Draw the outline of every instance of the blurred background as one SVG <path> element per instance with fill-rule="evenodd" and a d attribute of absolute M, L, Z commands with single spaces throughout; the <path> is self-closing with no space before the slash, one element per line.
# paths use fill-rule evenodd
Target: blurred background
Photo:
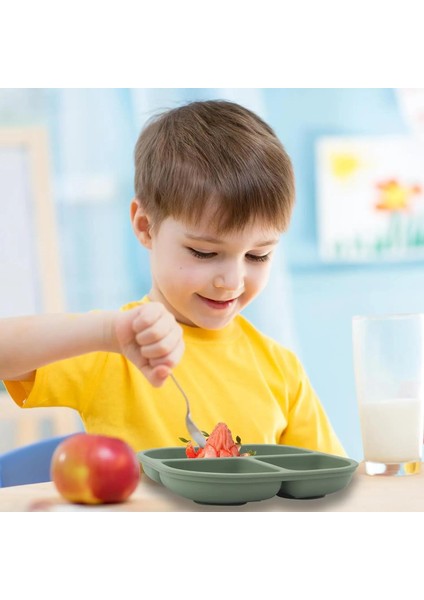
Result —
<path fill-rule="evenodd" d="M 423 259 L 418 252 L 364 253 L 338 254 L 324 251 L 329 230 L 338 226 L 331 214 L 335 188 L 327 185 L 318 148 L 323 139 L 366 139 L 390 140 L 397 135 L 420 147 L 422 137 L 419 102 L 411 90 L 379 89 L 240 89 L 164 89 L 0 89 L 0 129 L 42 127 L 47 132 L 51 194 L 57 228 L 57 251 L 65 311 L 113 309 L 148 292 L 150 281 L 147 254 L 139 247 L 130 228 L 129 203 L 133 196 L 133 148 L 143 124 L 156 113 L 191 101 L 217 98 L 235 101 L 253 110 L 271 125 L 292 158 L 297 182 L 297 201 L 289 231 L 284 235 L 277 254 L 268 288 L 245 312 L 254 324 L 298 354 L 343 444 L 351 457 L 361 460 L 362 452 L 352 364 L 351 333 L 352 315 L 417 312 L 424 311 Z M 352 154 L 341 149 L 336 162 L 340 198 L 346 190 L 358 164 Z M 17 305 L 18 288 L 3 279 L 0 283 L 0 296 L 8 299 L 9 305 Z M 347 222 L 355 213 L 355 186 L 350 185 L 350 208 L 344 211 Z M 392 197 L 399 198 L 399 182 L 385 179 L 386 170 L 376 174 L 385 185 L 398 185 Z M 407 183 L 419 202 L 422 188 L 411 176 Z M 5 213 L 6 191 L 0 188 L 0 221 Z M 394 164 L 405 159 L 395 153 Z M 0 316 L 9 316 L 13 311 L 4 309 Z M 416 236 L 414 245 L 420 249 L 421 239 Z M 366 216 L 360 223 L 366 228 Z M 35 305 L 34 312 L 44 307 Z"/>

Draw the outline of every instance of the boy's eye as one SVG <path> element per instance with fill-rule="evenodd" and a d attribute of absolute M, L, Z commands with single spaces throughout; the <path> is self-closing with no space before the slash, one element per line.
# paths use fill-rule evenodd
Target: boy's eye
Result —
<path fill-rule="evenodd" d="M 200 259 L 209 259 L 214 257 L 218 254 L 215 252 L 202 252 L 190 247 L 188 249 L 193 256 Z M 249 253 L 245 255 L 247 260 L 254 262 L 264 262 L 269 260 L 271 253 L 263 255 L 255 255 Z"/>
<path fill-rule="evenodd" d="M 212 252 L 207 253 L 198 251 L 192 248 L 188 248 L 188 249 L 196 258 L 203 259 L 207 259 L 216 256 L 216 253 Z"/>
<path fill-rule="evenodd" d="M 264 262 L 270 259 L 270 253 L 267 254 L 263 255 L 260 255 L 246 254 L 246 258 L 251 261 L 256 262 Z"/>

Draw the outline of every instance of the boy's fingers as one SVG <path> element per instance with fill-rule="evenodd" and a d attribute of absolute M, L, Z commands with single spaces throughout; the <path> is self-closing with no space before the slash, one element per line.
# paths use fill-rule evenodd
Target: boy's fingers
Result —
<path fill-rule="evenodd" d="M 178 363 L 184 353 L 184 345 L 182 333 L 182 329 L 177 323 L 174 316 L 160 303 L 154 302 L 140 307 L 132 323 L 132 329 L 135 335 L 135 339 L 130 352 L 136 352 L 137 356 L 132 357 L 134 362 L 153 386 L 158 387 L 163 385 L 170 373 L 172 368 Z"/>
<path fill-rule="evenodd" d="M 146 346 L 158 342 L 167 336 L 171 331 L 176 330 L 182 334 L 181 327 L 177 325 L 175 318 L 168 313 L 162 315 L 151 325 L 142 330 L 137 332 L 135 337 L 137 342 L 140 346 Z"/>
<path fill-rule="evenodd" d="M 164 365 L 160 365 L 154 368 L 148 367 L 146 368 L 144 373 L 147 378 L 153 386 L 157 387 L 161 387 L 166 380 L 170 373 L 171 369 Z"/>
<path fill-rule="evenodd" d="M 179 349 L 181 346 L 181 354 L 182 356 L 183 344 L 181 332 L 179 329 L 174 329 L 164 338 L 154 343 L 142 346 L 140 349 L 141 354 L 144 358 L 148 359 L 151 364 L 153 360 L 157 359 L 162 360 L 172 355 L 179 356 L 180 354 Z"/>
<path fill-rule="evenodd" d="M 182 357 L 184 349 L 183 347 L 177 347 L 174 351 L 163 357 L 155 359 L 151 359 L 148 361 L 150 366 L 153 368 L 162 365 L 168 368 L 172 368 L 177 365 Z"/>
<path fill-rule="evenodd" d="M 171 312 L 170 314 L 161 303 L 156 302 L 152 302 L 141 306 L 138 309 L 138 313 L 133 322 L 133 327 L 134 331 L 142 331 L 147 328 L 151 326 L 158 321 L 158 319 L 166 315 L 171 316 Z"/>

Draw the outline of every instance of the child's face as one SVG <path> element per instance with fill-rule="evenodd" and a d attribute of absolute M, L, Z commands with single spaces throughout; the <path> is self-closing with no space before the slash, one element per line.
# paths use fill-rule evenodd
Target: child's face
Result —
<path fill-rule="evenodd" d="M 169 217 L 163 221 L 157 231 L 153 228 L 150 233 L 148 246 L 151 252 L 151 262 L 153 286 L 149 295 L 151 299 L 162 302 L 174 315 L 179 322 L 208 329 L 218 329 L 225 326 L 260 293 L 266 284 L 269 276 L 272 255 L 279 238 L 280 233 L 272 229 L 253 224 L 240 231 L 226 234 L 217 232 L 206 215 L 201 223 L 191 226 Z"/>

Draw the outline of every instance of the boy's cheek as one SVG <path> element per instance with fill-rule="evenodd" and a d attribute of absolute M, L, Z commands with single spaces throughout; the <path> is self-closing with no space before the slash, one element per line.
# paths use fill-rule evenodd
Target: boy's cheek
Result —
<path fill-rule="evenodd" d="M 172 270 L 169 276 L 179 286 L 186 291 L 196 290 L 199 286 L 203 286 L 208 280 L 208 276 L 204 269 L 201 273 L 197 268 L 180 265 L 176 270 Z"/>

